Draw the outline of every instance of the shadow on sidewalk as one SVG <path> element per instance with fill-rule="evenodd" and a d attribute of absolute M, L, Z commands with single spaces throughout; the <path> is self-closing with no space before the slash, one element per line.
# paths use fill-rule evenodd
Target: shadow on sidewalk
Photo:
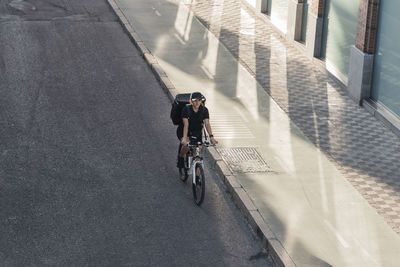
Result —
<path fill-rule="evenodd" d="M 207 28 L 216 35 L 225 46 L 250 72 L 260 84 L 287 114 L 311 142 L 328 155 L 344 175 L 352 184 L 389 223 L 399 232 L 400 228 L 394 223 L 392 218 L 400 218 L 399 206 L 400 200 L 400 139 L 362 108 L 356 105 L 349 97 L 346 91 L 337 84 L 328 74 L 313 66 L 312 62 L 291 45 L 281 39 L 268 24 L 255 16 L 241 1 L 227 0 L 209 0 L 193 5 L 192 9 Z M 210 10 L 221 4 L 230 7 L 223 11 L 222 17 L 213 20 L 204 14 L 205 6 Z M 258 101 L 258 110 L 263 110 L 263 103 Z M 247 13 L 247 21 L 243 20 L 243 13 Z M 389 209 L 385 209 L 385 205 L 390 205 Z M 398 215 L 388 215 L 394 212 Z M 219 31 L 214 30 L 219 27 Z M 252 30 L 254 34 L 249 34 Z"/>

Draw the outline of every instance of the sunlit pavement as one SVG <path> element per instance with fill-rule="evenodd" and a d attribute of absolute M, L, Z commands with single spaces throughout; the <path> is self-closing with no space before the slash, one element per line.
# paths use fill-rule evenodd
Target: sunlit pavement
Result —
<path fill-rule="evenodd" d="M 117 4 L 146 46 L 156 58 L 176 88 L 181 92 L 202 91 L 206 96 L 215 136 L 220 140 L 219 149 L 242 148 L 255 148 L 267 167 L 261 170 L 243 171 L 232 166 L 236 178 L 247 192 L 269 226 L 297 266 L 397 266 L 400 249 L 400 238 L 344 176 L 346 167 L 330 161 L 324 152 L 330 152 L 331 157 L 335 156 L 335 138 L 340 142 L 351 142 L 352 138 L 342 140 L 340 135 L 335 135 L 335 130 L 345 132 L 346 114 L 359 112 L 365 121 L 372 120 L 372 125 L 378 127 L 384 137 L 396 139 L 376 122 L 362 108 L 355 107 L 333 81 L 305 63 L 294 68 L 295 63 L 303 59 L 269 30 L 265 32 L 270 46 L 254 49 L 254 41 L 261 34 L 250 14 L 239 5 L 230 5 L 226 8 L 247 22 L 236 29 L 240 34 L 224 29 L 223 24 L 236 25 L 237 20 L 224 11 L 224 1 L 214 1 L 214 5 L 209 5 L 207 18 L 221 23 L 209 23 L 210 31 L 196 19 L 183 2 L 146 0 L 117 0 Z M 336 123 L 332 127 L 327 119 L 321 122 L 322 109 L 318 109 L 322 100 L 328 109 L 324 116 Z M 312 122 L 312 127 L 297 124 L 298 114 Z M 327 151 L 323 131 L 328 130 L 331 148 Z M 310 90 L 323 84 L 323 95 Z M 242 55 L 248 55 L 245 68 L 236 58 L 243 60 Z M 257 62 L 263 62 L 268 59 L 268 69 L 261 68 Z M 336 115 L 331 105 L 347 111 Z M 289 89 L 294 86 L 304 89 L 302 93 Z M 298 71 L 307 72 L 306 78 L 298 75 Z M 260 85 L 255 78 L 269 83 Z M 304 103 L 297 99 L 309 98 Z M 225 46 L 220 43 L 216 36 L 224 42 Z M 266 92 L 276 99 L 278 105 Z M 259 54 L 260 48 L 266 54 Z M 337 115 L 342 120 L 335 120 Z"/>
<path fill-rule="evenodd" d="M 249 71 L 307 137 L 313 143 L 333 159 L 333 163 L 346 178 L 378 212 L 392 228 L 395 232 L 400 233 L 400 139 L 362 108 L 358 107 L 348 96 L 346 91 L 324 73 L 315 69 L 314 64 L 296 49 L 283 41 L 272 27 L 243 4 L 255 0 L 225 0 L 221 1 L 209 0 L 193 2 L 192 9 L 203 24 L 208 25 L 208 27 L 240 62 L 246 66 Z M 276 27 L 281 28 L 280 20 L 276 20 L 272 16 L 272 21 Z M 298 43 L 297 47 L 305 46 Z"/>

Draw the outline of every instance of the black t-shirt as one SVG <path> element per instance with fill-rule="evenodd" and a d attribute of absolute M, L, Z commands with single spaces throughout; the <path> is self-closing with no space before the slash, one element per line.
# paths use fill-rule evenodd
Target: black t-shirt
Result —
<path fill-rule="evenodd" d="M 209 119 L 209 113 L 207 108 L 203 106 L 200 106 L 198 111 L 194 113 L 193 106 L 189 104 L 182 110 L 182 118 L 187 118 L 189 122 L 189 128 L 188 135 L 199 136 L 201 135 L 201 133 L 203 125 L 203 120 L 205 119 Z"/>

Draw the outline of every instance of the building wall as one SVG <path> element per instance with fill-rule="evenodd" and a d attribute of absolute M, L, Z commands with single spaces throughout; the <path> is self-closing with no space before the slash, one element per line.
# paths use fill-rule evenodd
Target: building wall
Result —
<path fill-rule="evenodd" d="M 254 8 L 256 8 L 256 4 L 257 0 L 243 0 L 246 2 Z"/>
<path fill-rule="evenodd" d="M 287 29 L 288 9 L 288 1 L 290 0 L 271 0 L 270 3 L 269 9 L 271 21 L 274 25 L 284 33 L 286 33 Z"/>
<path fill-rule="evenodd" d="M 356 103 L 365 105 L 367 109 L 379 119 L 386 120 L 400 133 L 400 36 L 399 32 L 400 20 L 397 13 L 400 8 L 400 0 L 256 0 L 256 10 L 269 16 L 272 23 L 285 33 L 288 41 L 293 42 L 310 57 L 319 58 L 325 61 L 325 68 L 345 84 L 351 97 Z"/>

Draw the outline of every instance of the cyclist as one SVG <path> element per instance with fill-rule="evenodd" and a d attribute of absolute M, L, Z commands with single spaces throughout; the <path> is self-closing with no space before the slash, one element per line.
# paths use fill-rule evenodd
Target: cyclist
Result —
<path fill-rule="evenodd" d="M 177 136 L 181 143 L 180 154 L 179 152 L 177 168 L 184 168 L 184 157 L 189 150 L 188 143 L 193 140 L 202 141 L 202 130 L 204 124 L 209 136 L 211 142 L 214 146 L 217 142 L 212 133 L 212 129 L 210 123 L 208 110 L 205 106 L 205 97 L 199 92 L 195 92 L 191 94 L 190 104 L 185 106 L 182 111 L 182 118 L 183 124 L 180 125 L 177 130 Z M 201 146 L 199 146 L 200 152 L 201 150 Z"/>

